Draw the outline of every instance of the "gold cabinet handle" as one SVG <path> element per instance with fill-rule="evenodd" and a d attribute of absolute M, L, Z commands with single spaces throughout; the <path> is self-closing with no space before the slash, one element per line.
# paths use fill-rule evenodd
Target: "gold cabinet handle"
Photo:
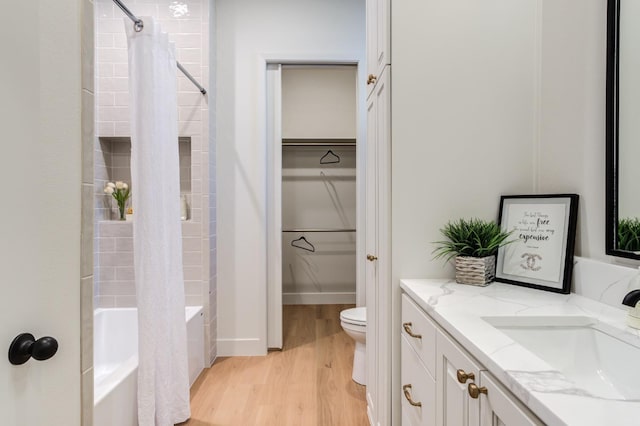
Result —
<path fill-rule="evenodd" d="M 403 389 L 404 395 L 408 402 L 413 406 L 420 407 L 422 406 L 421 402 L 416 402 L 412 400 L 410 390 L 412 389 L 412 385 L 410 384 L 405 384 L 407 385 L 403 385 Z"/>
<path fill-rule="evenodd" d="M 371 74 L 369 74 L 367 81 L 367 85 L 375 83 L 375 82 L 377 79 L 377 77 L 375 75 Z"/>
<path fill-rule="evenodd" d="M 421 339 L 422 337 L 422 335 L 413 333 L 411 328 L 412 324 L 411 322 L 405 322 L 407 323 L 403 323 L 403 327 L 406 333 L 410 336 L 417 339 Z"/>
<path fill-rule="evenodd" d="M 369 254 L 366 256 L 367 260 L 372 261 L 374 261 L 378 259 L 377 256 L 376 256 Z"/>
<path fill-rule="evenodd" d="M 468 386 L 468 390 L 470 397 L 476 399 L 478 398 L 480 394 L 484 394 L 487 395 L 488 391 L 486 387 L 479 387 L 474 383 L 470 383 Z"/>
<path fill-rule="evenodd" d="M 475 376 L 473 372 L 469 373 L 467 373 L 463 370 L 458 368 L 457 373 L 457 380 L 462 384 L 466 383 L 469 380 L 474 380 Z"/>

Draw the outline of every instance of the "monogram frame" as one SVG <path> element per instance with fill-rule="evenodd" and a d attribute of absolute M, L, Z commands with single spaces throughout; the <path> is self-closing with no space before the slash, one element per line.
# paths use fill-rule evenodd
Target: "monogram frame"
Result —
<path fill-rule="evenodd" d="M 540 195 L 509 195 L 500 197 L 499 222 L 501 230 L 511 232 L 510 242 L 498 250 L 496 265 L 496 281 L 543 290 L 566 294 L 570 293 L 579 196 L 575 194 L 544 194 Z"/>

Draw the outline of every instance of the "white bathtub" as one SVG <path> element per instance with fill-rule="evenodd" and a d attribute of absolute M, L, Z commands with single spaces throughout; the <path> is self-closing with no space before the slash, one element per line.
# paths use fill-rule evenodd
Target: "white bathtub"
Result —
<path fill-rule="evenodd" d="M 113 309 L 96 309 L 94 315 L 94 426 L 137 426 L 137 366 L 138 362 L 137 351 L 137 310 L 133 308 L 115 308 Z M 186 309 L 190 386 L 204 368 L 204 346 L 203 315 L 201 306 L 191 306 Z"/>

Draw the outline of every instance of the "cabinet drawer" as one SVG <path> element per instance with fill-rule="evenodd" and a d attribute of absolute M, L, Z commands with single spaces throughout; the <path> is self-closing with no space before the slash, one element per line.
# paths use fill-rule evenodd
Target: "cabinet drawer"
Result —
<path fill-rule="evenodd" d="M 402 412 L 403 426 L 430 426 L 435 425 L 436 419 L 436 385 L 434 379 L 424 367 L 417 354 L 411 346 L 407 339 L 403 336 L 401 340 L 401 386 Z M 420 406 L 412 405 L 410 400 L 421 405 Z"/>
<path fill-rule="evenodd" d="M 411 347 L 413 347 L 431 375 L 435 377 L 436 341 L 436 326 L 418 306 L 404 293 L 402 296 L 402 334 L 407 340 Z M 410 332 L 415 336 L 421 337 L 413 337 L 408 333 Z"/>

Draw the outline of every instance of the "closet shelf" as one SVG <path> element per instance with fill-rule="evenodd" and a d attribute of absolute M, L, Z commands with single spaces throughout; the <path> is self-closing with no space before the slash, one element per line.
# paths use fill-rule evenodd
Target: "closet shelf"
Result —
<path fill-rule="evenodd" d="M 307 147 L 330 146 L 356 146 L 356 139 L 339 139 L 282 139 L 282 147 Z"/>
<path fill-rule="evenodd" d="M 321 228 L 295 228 L 293 229 L 283 229 L 282 232 L 356 232 L 356 229 L 350 228 L 349 229 L 345 228 L 329 228 L 325 229 Z"/>

